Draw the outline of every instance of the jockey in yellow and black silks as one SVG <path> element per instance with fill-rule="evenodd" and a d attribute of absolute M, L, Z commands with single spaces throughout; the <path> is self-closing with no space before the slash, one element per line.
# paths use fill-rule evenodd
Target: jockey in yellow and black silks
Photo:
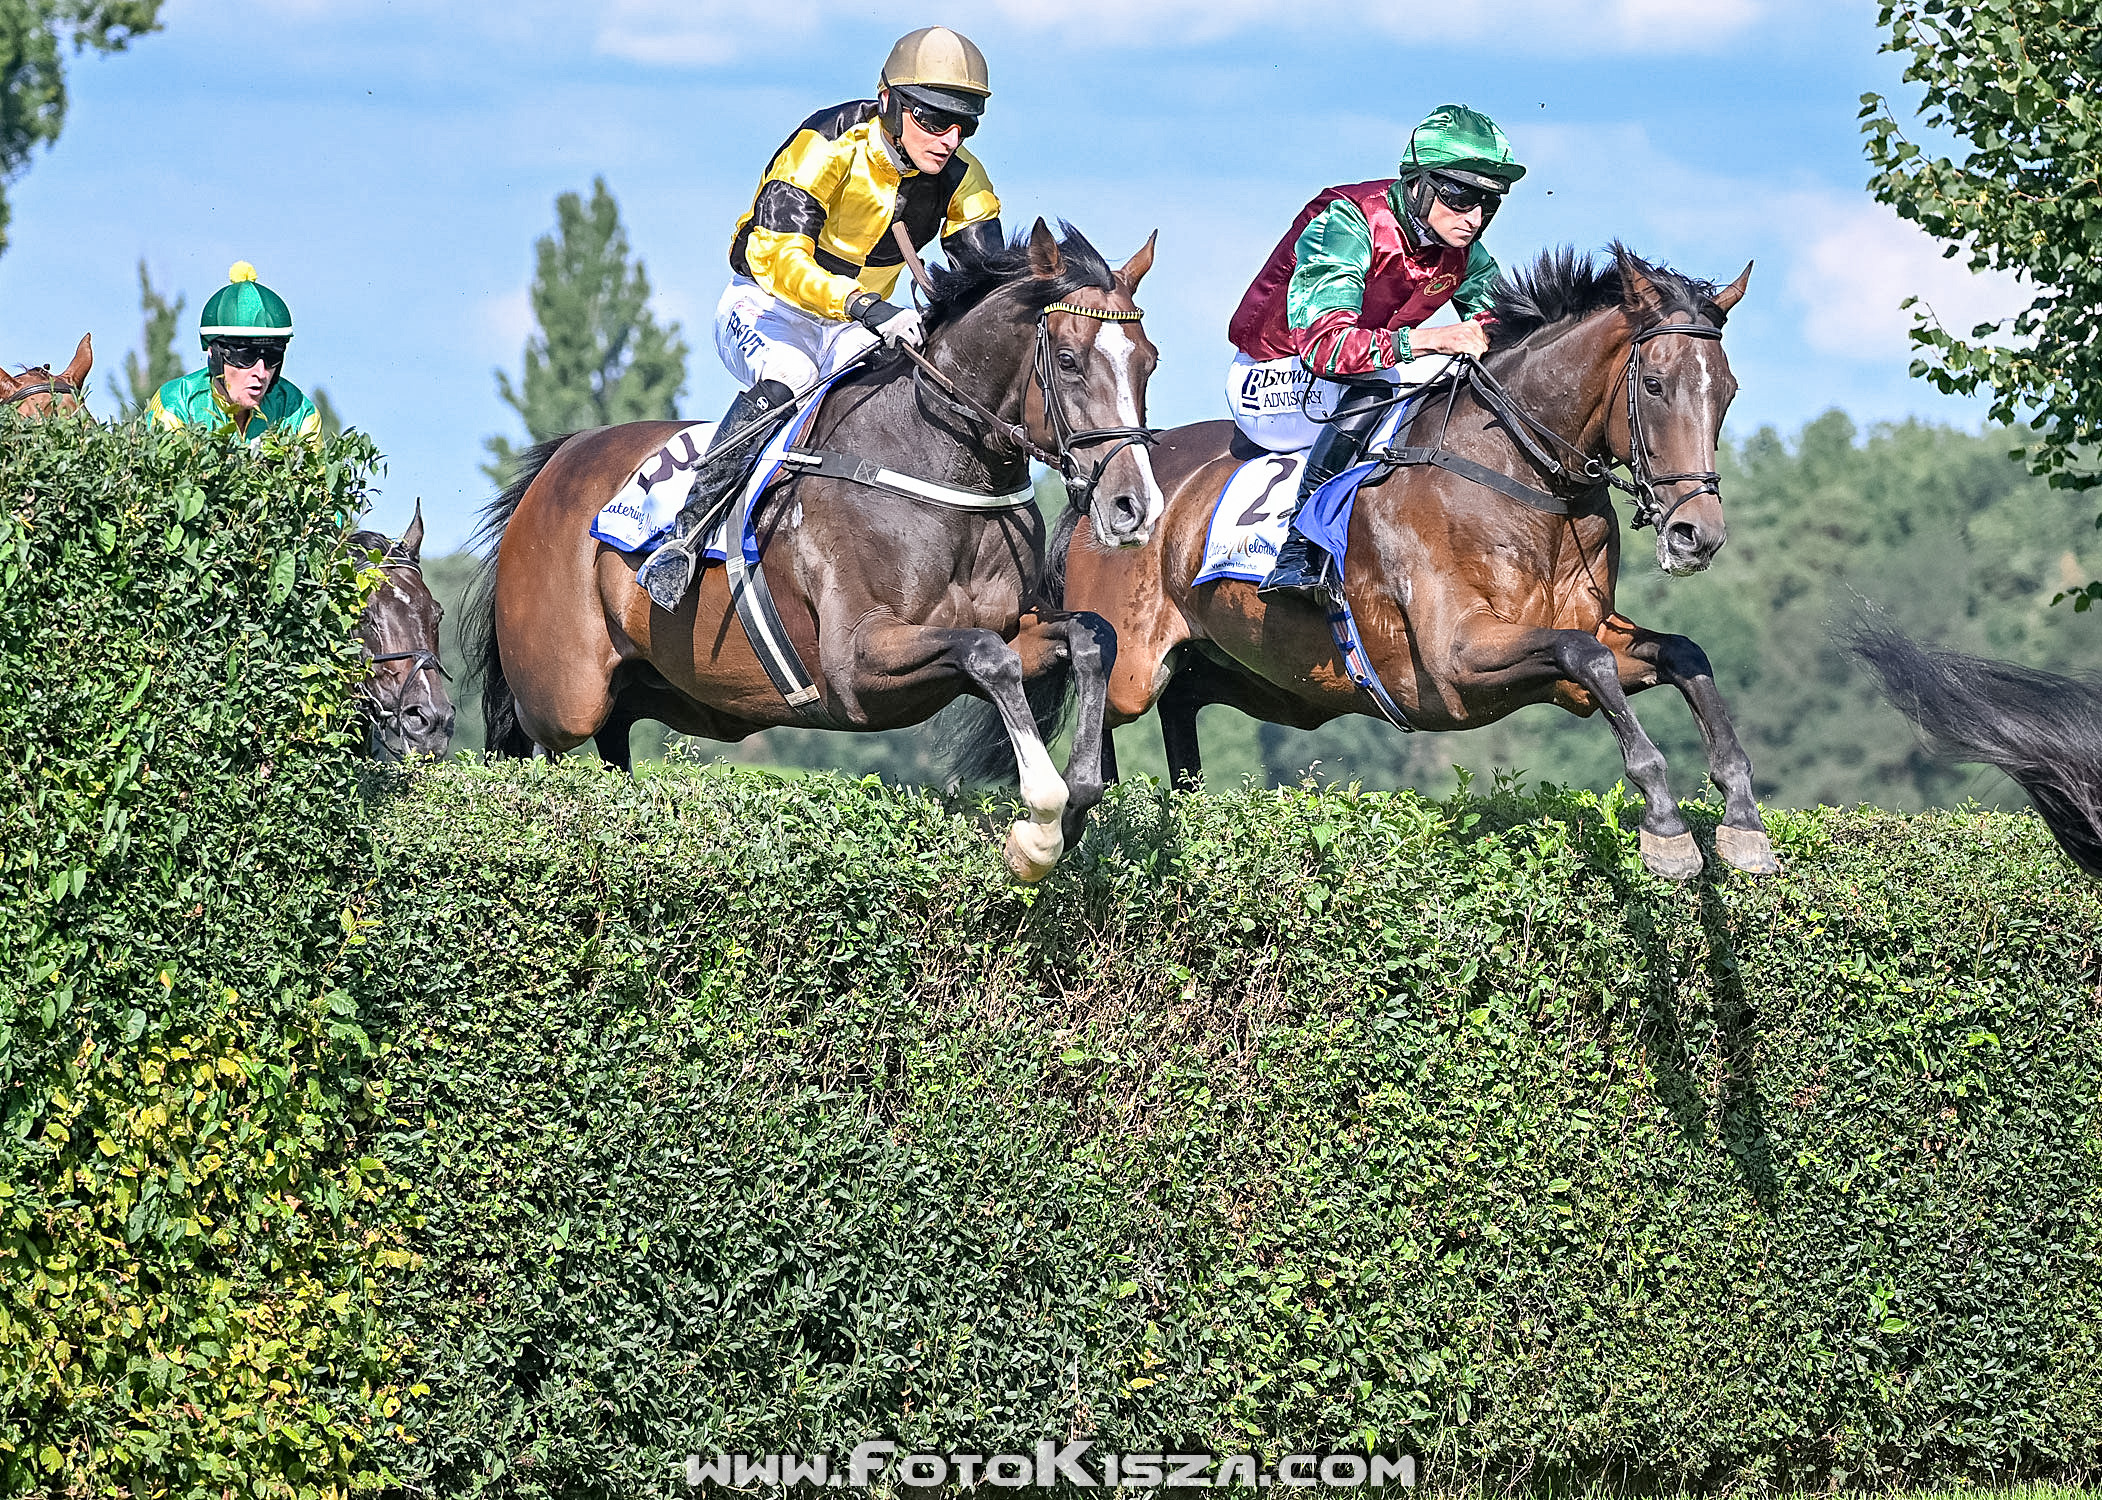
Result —
<path fill-rule="evenodd" d="M 259 282 L 255 268 L 243 260 L 229 270 L 229 282 L 207 301 L 200 318 L 200 343 L 207 355 L 206 367 L 166 382 L 147 404 L 147 419 L 168 427 L 229 428 L 252 443 L 267 431 L 280 430 L 318 442 L 322 428 L 318 411 L 297 386 L 281 377 L 287 348 L 294 331 L 290 309 L 279 295 Z"/>
<path fill-rule="evenodd" d="M 969 39 L 938 25 L 913 32 L 896 42 L 882 70 L 876 97 L 839 104 L 808 117 L 770 159 L 750 209 L 738 221 L 728 253 L 733 277 L 718 304 L 715 326 L 717 352 L 743 389 L 716 430 L 716 441 L 781 409 L 794 393 L 846 366 L 876 342 L 918 346 L 924 337 L 917 311 L 890 301 L 904 261 L 892 228 L 901 223 L 917 251 L 940 239 L 946 252 L 1001 245 L 1000 203 L 980 163 L 961 143 L 975 131 L 990 92 L 985 58 Z M 638 577 L 659 604 L 672 609 L 692 578 L 696 526 L 683 518 L 670 541 L 648 560 Z M 685 516 L 699 519 L 712 509 L 741 475 L 746 446 L 701 466 Z"/>

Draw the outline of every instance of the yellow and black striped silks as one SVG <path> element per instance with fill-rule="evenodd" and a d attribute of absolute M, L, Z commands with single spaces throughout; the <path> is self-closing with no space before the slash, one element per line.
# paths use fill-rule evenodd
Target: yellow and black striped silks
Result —
<path fill-rule="evenodd" d="M 847 298 L 862 289 L 888 298 L 898 279 L 902 256 L 891 233 L 892 223 L 904 222 L 916 249 L 996 220 L 1001 206 L 978 160 L 962 149 L 935 175 L 900 169 L 903 152 L 881 141 L 875 101 L 852 101 L 811 116 L 774 155 L 749 211 L 740 219 L 730 250 L 731 267 L 783 301 L 822 318 L 844 321 Z"/>

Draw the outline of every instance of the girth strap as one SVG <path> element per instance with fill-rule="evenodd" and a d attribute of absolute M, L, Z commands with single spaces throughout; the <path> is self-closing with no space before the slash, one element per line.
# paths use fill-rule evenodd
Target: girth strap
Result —
<path fill-rule="evenodd" d="M 1606 487 L 1602 484 L 1570 500 L 1523 484 L 1478 462 L 1438 447 L 1398 446 L 1375 450 L 1368 456 L 1389 467 L 1435 466 L 1490 489 L 1532 509 L 1556 516 L 1597 514 L 1605 503 Z"/>
<path fill-rule="evenodd" d="M 788 449 L 780 461 L 801 475 L 821 477 L 858 484 L 918 501 L 966 511 L 1005 511 L 1023 508 L 1035 502 L 1033 485 L 1009 492 L 987 495 L 942 485 L 882 467 L 867 460 L 825 449 Z"/>
<path fill-rule="evenodd" d="M 725 527 L 724 546 L 726 575 L 741 625 L 765 671 L 786 702 L 812 727 L 833 727 L 832 719 L 824 704 L 822 693 L 807 671 L 777 609 L 760 567 L 746 560 L 745 549 L 756 485 L 742 485 Z"/>

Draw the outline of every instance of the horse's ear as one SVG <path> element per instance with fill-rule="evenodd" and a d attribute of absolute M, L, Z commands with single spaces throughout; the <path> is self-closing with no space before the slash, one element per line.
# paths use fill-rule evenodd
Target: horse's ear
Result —
<path fill-rule="evenodd" d="M 1065 269 L 1056 239 L 1043 218 L 1039 217 L 1035 222 L 1029 238 L 1028 253 L 1032 273 L 1041 278 L 1049 278 L 1061 275 Z"/>
<path fill-rule="evenodd" d="M 1746 267 L 1734 281 L 1717 292 L 1713 300 L 1718 308 L 1726 314 L 1739 302 L 1747 289 L 1753 263 L 1748 261 Z"/>
<path fill-rule="evenodd" d="M 1156 230 L 1149 237 L 1144 246 L 1114 274 L 1116 283 L 1128 293 L 1134 290 L 1153 264 L 1158 231 Z"/>
<path fill-rule="evenodd" d="M 60 378 L 77 388 L 85 381 L 93 363 L 92 335 L 84 333 L 69 364 Z"/>
<path fill-rule="evenodd" d="M 411 522 L 398 543 L 398 551 L 412 564 L 420 563 L 420 549 L 425 533 L 424 523 L 421 515 L 420 496 L 416 500 Z"/>

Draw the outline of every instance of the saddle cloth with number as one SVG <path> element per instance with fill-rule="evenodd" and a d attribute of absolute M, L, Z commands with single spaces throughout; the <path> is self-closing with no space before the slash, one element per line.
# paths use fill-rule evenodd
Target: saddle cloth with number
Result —
<path fill-rule="evenodd" d="M 1307 458 L 1306 451 L 1267 454 L 1246 462 L 1234 473 L 1216 501 L 1208 529 L 1203 561 L 1191 586 L 1229 579 L 1263 583 L 1272 571 L 1285 538 Z M 1366 443 L 1366 450 L 1391 442 L 1406 419 L 1412 403 L 1402 403 L 1390 409 Z"/>

